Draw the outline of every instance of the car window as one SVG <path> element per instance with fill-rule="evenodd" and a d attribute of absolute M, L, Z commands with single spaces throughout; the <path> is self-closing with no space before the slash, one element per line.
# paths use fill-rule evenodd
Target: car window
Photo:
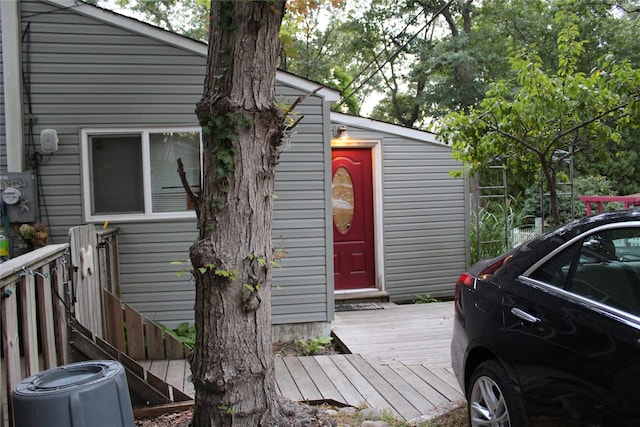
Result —
<path fill-rule="evenodd" d="M 567 290 L 591 299 L 636 315 L 640 315 L 640 228 L 625 228 L 608 230 L 588 236 L 583 241 L 577 263 L 567 284 Z"/>
<path fill-rule="evenodd" d="M 592 234 L 577 242 L 557 254 L 533 272 L 530 277 L 535 279 L 618 309 L 640 316 L 640 228 L 635 227 L 608 230 Z"/>
<path fill-rule="evenodd" d="M 530 275 L 531 278 L 559 287 L 564 288 L 568 279 L 571 267 L 575 259 L 580 248 L 580 242 L 579 242 L 572 245 L 555 256 L 548 261 Z"/>

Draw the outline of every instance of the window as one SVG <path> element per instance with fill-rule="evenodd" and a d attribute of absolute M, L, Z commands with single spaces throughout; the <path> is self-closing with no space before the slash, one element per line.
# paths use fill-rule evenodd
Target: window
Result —
<path fill-rule="evenodd" d="M 594 301 L 640 316 L 640 228 L 635 227 L 615 228 L 598 232 L 585 237 L 554 256 L 530 275 L 531 278 L 553 285 Z"/>
<path fill-rule="evenodd" d="M 194 191 L 199 191 L 201 161 L 200 154 L 201 138 L 200 129 L 174 129 L 170 130 L 140 130 L 126 131 L 86 130 L 82 131 L 83 157 L 84 206 L 86 219 L 95 221 L 108 220 L 115 216 L 119 219 L 132 220 L 153 217 L 188 217 L 193 215 L 177 171 L 177 159 L 182 159 L 187 179 Z"/>
<path fill-rule="evenodd" d="M 531 278 L 550 284 L 557 287 L 564 288 L 569 275 L 572 263 L 576 258 L 577 253 L 580 248 L 580 242 L 573 244 L 549 260 L 530 275 Z"/>

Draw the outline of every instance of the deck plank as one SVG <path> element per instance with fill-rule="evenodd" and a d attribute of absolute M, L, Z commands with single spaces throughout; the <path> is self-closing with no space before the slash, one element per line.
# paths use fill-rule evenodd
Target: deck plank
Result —
<path fill-rule="evenodd" d="M 276 380 L 282 396 L 295 401 L 303 400 L 303 397 L 298 388 L 294 380 L 286 366 L 282 357 L 275 357 L 274 360 L 275 364 Z"/>
<path fill-rule="evenodd" d="M 450 403 L 450 401 L 438 391 L 435 387 L 431 385 L 427 379 L 421 377 L 407 366 L 399 362 L 397 362 L 389 365 L 404 381 L 412 385 L 415 390 L 419 394 L 431 404 L 433 408 L 426 408 L 430 411 L 436 408 Z"/>
<path fill-rule="evenodd" d="M 409 369 L 406 366 L 400 363 L 395 364 L 393 367 L 378 360 L 369 360 L 370 366 L 374 369 L 409 403 L 416 409 L 415 416 L 416 417 L 434 409 L 435 405 L 426 398 L 421 392 L 421 390 L 416 388 L 411 381 L 407 381 L 404 376 L 400 375 L 401 371 Z M 409 416 L 409 412 L 399 411 L 405 417 Z"/>
<path fill-rule="evenodd" d="M 370 355 L 380 358 L 383 362 L 400 361 L 406 364 L 425 364 L 441 367 L 450 367 L 450 345 L 453 328 L 453 302 L 442 302 L 438 303 L 403 305 L 384 304 L 382 310 L 338 312 L 332 324 L 332 330 L 338 341 L 344 344 L 351 352 L 366 356 Z"/>
<path fill-rule="evenodd" d="M 450 401 L 454 401 L 462 398 L 462 394 L 456 385 L 454 385 L 449 382 L 444 380 L 434 373 L 435 369 L 431 369 L 421 365 L 411 365 L 410 368 L 431 385 Z"/>
<path fill-rule="evenodd" d="M 148 371 L 152 373 L 161 379 L 166 380 L 167 376 L 169 361 L 165 360 L 152 360 Z"/>
<path fill-rule="evenodd" d="M 296 357 L 300 362 L 307 372 L 309 376 L 314 383 L 321 395 L 323 400 L 330 400 L 341 401 L 342 396 L 338 390 L 329 378 L 324 370 L 321 369 L 315 357 L 304 357 Z"/>
<path fill-rule="evenodd" d="M 358 407 L 362 405 L 366 400 L 355 386 L 351 382 L 340 370 L 334 362 L 334 356 L 324 355 L 314 357 L 319 366 L 326 374 L 330 379 L 340 394 L 341 400 L 335 399 L 340 403 L 351 406 Z"/>
<path fill-rule="evenodd" d="M 331 357 L 333 361 L 343 374 L 354 386 L 364 398 L 364 402 L 347 402 L 352 406 L 361 406 L 363 403 L 367 406 L 379 409 L 379 410 L 390 409 L 387 401 L 366 378 L 360 372 L 352 362 L 353 360 L 362 359 L 360 355 L 351 354 L 349 355 L 336 355 Z"/>
<path fill-rule="evenodd" d="M 322 400 L 322 396 L 320 392 L 304 367 L 298 357 L 285 357 L 283 360 L 292 377 L 295 381 L 298 388 L 302 396 L 302 399 L 306 401 L 317 401 Z"/>
<path fill-rule="evenodd" d="M 353 358 L 351 361 L 356 368 L 362 375 L 384 398 L 387 403 L 385 407 L 377 409 L 387 409 L 395 416 L 403 415 L 403 417 L 411 419 L 420 415 L 415 407 L 405 399 L 396 387 L 400 385 L 389 381 L 374 368 L 369 361 L 363 358 Z M 378 364 L 379 362 L 373 362 Z"/>
<path fill-rule="evenodd" d="M 166 382 L 172 385 L 174 385 L 182 391 L 185 391 L 188 380 L 187 381 L 188 376 L 186 370 L 187 364 L 182 360 L 179 359 L 175 360 L 169 360 L 166 373 Z"/>

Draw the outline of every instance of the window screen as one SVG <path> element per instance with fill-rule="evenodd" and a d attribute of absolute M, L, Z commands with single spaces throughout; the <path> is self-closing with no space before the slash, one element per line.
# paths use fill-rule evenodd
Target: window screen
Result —
<path fill-rule="evenodd" d="M 92 174 L 92 214 L 118 213 L 139 213 L 144 212 L 144 201 L 141 135 L 97 135 L 90 138 Z"/>

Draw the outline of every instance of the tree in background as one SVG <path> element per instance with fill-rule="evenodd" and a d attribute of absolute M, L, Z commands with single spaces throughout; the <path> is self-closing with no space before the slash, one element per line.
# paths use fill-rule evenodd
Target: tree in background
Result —
<path fill-rule="evenodd" d="M 603 153 L 608 145 L 621 142 L 621 128 L 640 126 L 640 71 L 632 67 L 628 61 L 616 61 L 613 55 L 604 55 L 590 73 L 579 72 L 578 68 L 585 42 L 579 41 L 575 15 L 561 11 L 556 14 L 555 24 L 558 28 L 556 72 L 548 72 L 540 56 L 533 51 L 535 45 L 531 44 L 528 51 L 519 50 L 509 57 L 515 79 L 498 81 L 490 86 L 486 96 L 477 107 L 467 112 L 454 112 L 444 118 L 440 129 L 442 139 L 452 143 L 455 157 L 473 169 L 480 170 L 497 161 L 510 169 L 519 171 L 521 176 L 540 177 L 550 195 L 550 206 L 553 224 L 557 225 L 561 223 L 558 207 L 557 185 L 559 168 L 570 155 L 588 150 L 592 153 Z"/>
<path fill-rule="evenodd" d="M 375 91 L 383 93 L 383 98 L 371 114 L 372 118 L 411 127 L 425 126 L 425 119 L 433 116 L 432 112 L 439 109 L 438 101 L 434 101 L 433 93 L 445 90 L 449 92 L 442 99 L 468 105 L 477 100 L 466 84 L 473 74 L 474 61 L 459 52 L 448 51 L 449 57 L 443 58 L 438 56 L 438 50 L 447 35 L 455 39 L 457 43 L 464 44 L 470 27 L 472 0 L 458 1 L 438 1 L 422 0 L 418 1 L 375 0 L 361 3 L 364 11 L 351 19 L 350 25 L 357 28 L 358 37 L 353 39 L 349 50 L 357 52 L 364 58 L 364 66 L 356 76 L 350 90 L 342 96 L 362 96 Z M 444 62 L 452 70 L 452 80 L 458 81 L 458 86 L 442 76 L 441 69 Z"/>
<path fill-rule="evenodd" d="M 477 80 L 487 82 L 508 78 L 511 72 L 506 53 L 516 47 L 527 48 L 533 43 L 545 69 L 549 72 L 557 72 L 557 38 L 560 27 L 548 24 L 553 21 L 555 13 L 562 10 L 573 13 L 577 18 L 575 22 L 584 44 L 583 52 L 577 65 L 577 71 L 588 74 L 601 56 L 611 53 L 619 60 L 625 60 L 634 68 L 640 68 L 640 52 L 637 48 L 637 35 L 640 31 L 640 1 L 619 2 L 606 0 L 590 2 L 563 0 L 484 0 L 481 7 L 475 8 L 472 33 L 473 47 L 481 56 L 491 60 L 482 62 Z M 627 127 L 620 130 L 621 139 L 618 144 L 609 144 L 602 150 L 577 153 L 574 158 L 574 173 L 578 177 L 600 174 L 608 177 L 617 195 L 625 195 L 640 192 L 640 167 L 636 166 L 640 152 L 640 147 L 636 142 L 640 137 L 640 128 Z M 517 170 L 508 170 L 510 194 L 522 194 L 528 187 L 530 177 Z"/>
<path fill-rule="evenodd" d="M 317 0 L 310 2 L 306 1 L 290 2 L 283 23 L 280 35 L 283 45 L 278 68 L 310 80 L 318 82 L 342 92 L 347 90 L 363 61 L 359 53 L 349 48 L 351 41 L 359 36 L 345 19 L 349 12 L 346 7 L 347 0 Z M 350 97 L 339 110 L 346 113 L 359 114 L 361 97 Z"/>

